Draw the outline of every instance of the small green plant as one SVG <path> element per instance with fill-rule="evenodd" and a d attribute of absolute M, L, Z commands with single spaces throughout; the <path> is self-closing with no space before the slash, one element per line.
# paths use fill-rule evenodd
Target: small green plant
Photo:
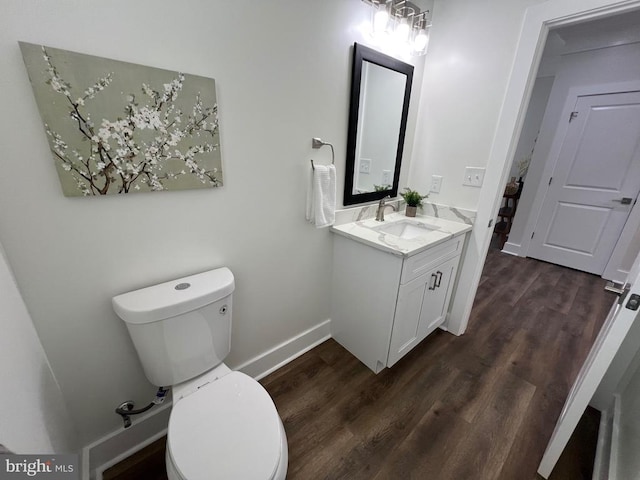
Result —
<path fill-rule="evenodd" d="M 428 194 L 423 196 L 418 192 L 407 187 L 403 189 L 406 191 L 400 194 L 408 206 L 417 207 L 422 207 L 422 200 L 428 197 Z"/>
<path fill-rule="evenodd" d="M 391 189 L 391 185 L 383 184 L 385 185 L 378 185 L 374 184 L 374 191 L 378 192 L 379 191 L 384 191 L 389 190 Z"/>

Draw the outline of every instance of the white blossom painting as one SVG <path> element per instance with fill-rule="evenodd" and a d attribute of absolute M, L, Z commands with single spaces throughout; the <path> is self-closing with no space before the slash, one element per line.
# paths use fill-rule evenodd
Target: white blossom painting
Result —
<path fill-rule="evenodd" d="M 68 196 L 85 196 L 168 190 L 217 187 L 222 186 L 222 172 L 218 112 L 214 79 L 181 73 L 20 42 L 20 46 L 64 194 Z"/>

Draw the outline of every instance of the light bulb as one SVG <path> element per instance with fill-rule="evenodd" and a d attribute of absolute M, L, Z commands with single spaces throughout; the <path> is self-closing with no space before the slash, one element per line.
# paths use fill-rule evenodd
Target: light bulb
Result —
<path fill-rule="evenodd" d="M 385 9 L 381 9 L 376 12 L 374 16 L 373 27 L 373 31 L 376 33 L 384 32 L 386 30 L 389 17 L 388 13 Z"/>
<path fill-rule="evenodd" d="M 402 18 L 395 31 L 397 38 L 401 41 L 405 42 L 408 40 L 410 31 L 410 27 L 406 18 Z"/>
<path fill-rule="evenodd" d="M 420 29 L 414 39 L 414 50 L 418 51 L 422 51 L 425 50 L 428 43 L 428 37 L 426 32 L 425 29 Z"/>

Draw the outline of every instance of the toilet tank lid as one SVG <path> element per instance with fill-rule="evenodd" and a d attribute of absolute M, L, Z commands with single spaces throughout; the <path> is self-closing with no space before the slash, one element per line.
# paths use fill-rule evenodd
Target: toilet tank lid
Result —
<path fill-rule="evenodd" d="M 183 314 L 203 307 L 219 300 L 231 294 L 234 289 L 234 276 L 227 267 L 220 268 L 200 273 L 115 296 L 112 300 L 113 307 L 118 316 L 127 323 L 136 324 L 150 323 Z"/>

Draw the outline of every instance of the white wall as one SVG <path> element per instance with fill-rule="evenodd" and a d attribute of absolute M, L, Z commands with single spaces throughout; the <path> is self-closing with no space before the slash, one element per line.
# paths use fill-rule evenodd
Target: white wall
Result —
<path fill-rule="evenodd" d="M 422 86 L 422 93 L 413 159 L 410 172 L 411 188 L 427 192 L 432 174 L 443 176 L 441 193 L 430 193 L 430 201 L 473 210 L 477 208 L 480 189 L 462 185 L 465 166 L 486 167 L 517 44 L 526 7 L 543 0 L 527 0 L 516 2 L 509 0 L 478 1 L 460 0 L 435 0 L 433 24 Z"/>
<path fill-rule="evenodd" d="M 0 443 L 15 453 L 74 453 L 78 447 L 76 435 L 71 421 L 66 410 L 61 392 L 49 365 L 31 320 L 8 265 L 1 244 L 0 247 L 0 333 L 0 383 L 2 391 L 0 398 Z"/>
<path fill-rule="evenodd" d="M 509 239 L 504 248 L 512 253 L 526 255 L 526 250 L 537 219 L 537 213 L 534 207 L 534 199 L 539 190 L 541 180 L 558 124 L 566 119 L 560 118 L 570 88 L 620 82 L 640 79 L 640 44 L 630 44 L 562 56 L 557 67 L 556 79 L 552 89 L 542 123 L 538 140 Z"/>
<path fill-rule="evenodd" d="M 544 114 L 554 81 L 554 76 L 537 77 L 531 96 L 531 97 L 514 157 L 509 177 L 515 177 L 517 179 L 522 176 L 519 163 L 527 159 L 531 159 L 537 140 Z M 526 171 L 524 177 L 526 181 Z"/>
<path fill-rule="evenodd" d="M 83 445 L 122 424 L 112 409 L 128 398 L 141 404 L 147 402 L 156 390 L 146 381 L 125 328 L 112 311 L 109 300 L 115 294 L 222 265 L 229 266 L 236 276 L 231 366 L 238 365 L 328 318 L 330 309 L 331 233 L 304 223 L 305 182 L 310 157 L 321 163 L 330 161 L 330 149 L 311 150 L 312 136 L 335 144 L 337 172 L 344 172 L 352 42 L 363 41 L 358 26 L 370 17 L 367 5 L 357 0 L 187 1 L 153 0 L 100 2 L 96 0 L 4 0 L 0 17 L 0 103 L 5 113 L 0 121 L 1 164 L 0 193 L 0 237 L 45 350 L 68 404 L 73 410 Z M 221 189 L 156 193 L 104 198 L 63 198 L 18 46 L 19 40 L 215 78 L 220 112 L 225 186 Z"/>

